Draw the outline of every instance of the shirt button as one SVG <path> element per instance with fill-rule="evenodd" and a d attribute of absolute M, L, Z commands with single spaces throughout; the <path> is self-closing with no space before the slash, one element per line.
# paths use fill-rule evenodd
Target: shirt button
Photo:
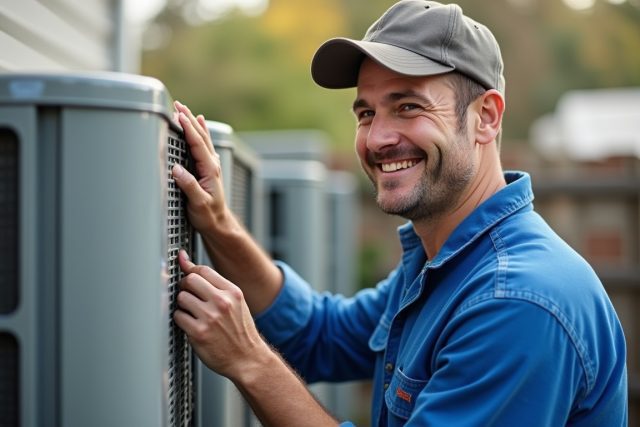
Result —
<path fill-rule="evenodd" d="M 392 363 L 387 363 L 384 368 L 387 373 L 391 373 L 393 371 L 393 367 L 394 368 Z"/>
<path fill-rule="evenodd" d="M 385 383 L 383 387 L 385 390 L 388 389 L 389 385 L 389 383 Z"/>

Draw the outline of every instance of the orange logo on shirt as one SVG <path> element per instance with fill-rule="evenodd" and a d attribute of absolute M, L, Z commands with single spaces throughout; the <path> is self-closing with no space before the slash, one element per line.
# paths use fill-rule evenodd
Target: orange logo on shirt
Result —
<path fill-rule="evenodd" d="M 396 391 L 396 395 L 401 399 L 407 401 L 405 402 L 411 403 L 411 394 L 403 390 L 399 387 L 397 387 Z"/>

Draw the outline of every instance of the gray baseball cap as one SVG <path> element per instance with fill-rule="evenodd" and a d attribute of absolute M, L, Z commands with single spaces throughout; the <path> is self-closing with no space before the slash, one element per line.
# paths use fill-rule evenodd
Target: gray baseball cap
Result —
<path fill-rule="evenodd" d="M 312 61 L 311 70 L 313 79 L 321 86 L 334 89 L 356 86 L 361 62 L 366 56 L 400 74 L 411 76 L 430 76 L 455 71 L 467 76 L 488 89 L 496 89 L 504 94 L 505 86 L 502 57 L 496 39 L 488 28 L 466 16 L 458 5 L 421 0 L 402 0 L 390 7 L 368 30 L 362 40 L 343 38 L 334 38 L 327 41 L 316 51 Z"/>

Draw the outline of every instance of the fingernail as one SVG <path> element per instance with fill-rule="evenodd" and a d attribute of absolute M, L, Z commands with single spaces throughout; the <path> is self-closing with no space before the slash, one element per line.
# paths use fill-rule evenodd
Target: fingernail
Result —
<path fill-rule="evenodd" d="M 172 170 L 173 176 L 176 177 L 180 177 L 184 173 L 184 169 L 181 165 L 176 163 L 173 167 Z"/>
<path fill-rule="evenodd" d="M 190 258 L 187 252 L 185 251 L 187 250 L 181 249 L 180 252 L 182 253 L 185 260 L 190 260 Z"/>

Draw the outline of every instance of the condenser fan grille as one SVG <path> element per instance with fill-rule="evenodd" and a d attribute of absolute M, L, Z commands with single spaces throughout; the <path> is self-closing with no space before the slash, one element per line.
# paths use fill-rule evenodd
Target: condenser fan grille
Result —
<path fill-rule="evenodd" d="M 186 201 L 185 197 L 176 184 L 172 176 L 172 167 L 177 163 L 190 170 L 189 157 L 185 140 L 175 133 L 169 135 L 167 150 L 167 182 L 168 186 L 167 205 L 168 272 L 169 312 L 169 369 L 168 373 L 169 395 L 169 426 L 192 426 L 194 404 L 193 387 L 193 373 L 192 352 L 184 332 L 178 328 L 173 321 L 173 313 L 176 308 L 176 298 L 178 290 L 179 282 L 183 275 L 178 264 L 178 253 L 181 248 L 186 250 L 190 257 L 194 259 L 193 231 L 186 214 Z"/>

